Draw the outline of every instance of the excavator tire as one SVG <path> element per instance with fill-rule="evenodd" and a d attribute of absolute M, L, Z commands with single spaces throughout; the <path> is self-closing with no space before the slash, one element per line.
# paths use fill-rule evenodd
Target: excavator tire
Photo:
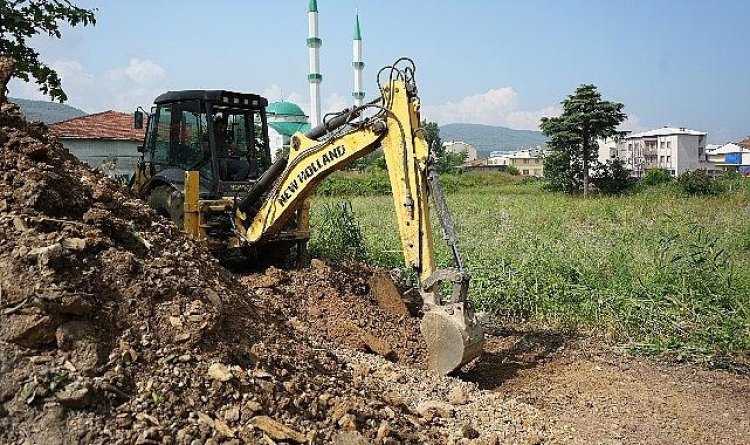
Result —
<path fill-rule="evenodd" d="M 180 192 L 169 186 L 163 185 L 154 188 L 148 196 L 147 202 L 149 206 L 156 210 L 159 214 L 172 220 L 178 227 L 182 229 L 184 225 L 184 195 Z"/>

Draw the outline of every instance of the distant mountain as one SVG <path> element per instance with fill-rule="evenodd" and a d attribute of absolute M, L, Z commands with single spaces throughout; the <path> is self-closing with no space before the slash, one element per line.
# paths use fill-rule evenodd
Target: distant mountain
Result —
<path fill-rule="evenodd" d="M 22 113 L 31 121 L 40 121 L 46 124 L 50 124 L 86 115 L 84 111 L 71 106 L 54 102 L 31 100 L 16 98 L 9 98 L 9 101 L 18 105 Z"/>
<path fill-rule="evenodd" d="M 517 130 L 499 126 L 476 124 L 463 124 L 457 123 L 440 126 L 440 137 L 443 142 L 452 140 L 466 142 L 475 147 L 480 157 L 487 157 L 490 151 L 515 151 L 543 145 L 548 139 L 540 131 L 524 130 Z"/>

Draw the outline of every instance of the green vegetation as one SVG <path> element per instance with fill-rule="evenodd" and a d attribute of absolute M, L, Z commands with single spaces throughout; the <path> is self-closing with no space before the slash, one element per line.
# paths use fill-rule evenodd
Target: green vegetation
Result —
<path fill-rule="evenodd" d="M 718 182 L 714 180 L 703 170 L 695 170 L 693 171 L 687 171 L 679 175 L 677 179 L 683 191 L 689 195 L 701 195 L 716 194 L 720 192 L 720 187 Z"/>
<path fill-rule="evenodd" d="M 564 194 L 544 192 L 540 183 L 530 183 L 508 175 L 465 175 L 443 177 L 459 235 L 460 245 L 473 278 L 470 297 L 485 310 L 506 321 L 524 321 L 598 331 L 614 341 L 647 352 L 675 351 L 693 355 L 748 355 L 750 348 L 750 220 L 749 215 L 750 185 L 740 178 L 730 177 L 720 180 L 722 195 L 686 195 L 676 182 L 617 197 L 601 196 L 585 200 Z M 387 267 L 404 267 L 391 196 L 354 197 L 349 199 L 363 237 L 368 262 Z M 318 195 L 313 204 L 312 250 L 327 242 L 324 232 L 337 229 L 338 224 L 323 223 L 326 208 L 341 199 Z M 435 227 L 439 262 L 447 265 L 450 257 Z"/>
<path fill-rule="evenodd" d="M 608 160 L 605 165 L 600 163 L 591 181 L 596 187 L 598 191 L 606 195 L 615 195 L 623 193 L 630 189 L 633 185 L 634 181 L 630 176 L 630 171 L 626 169 L 624 162 L 618 159 Z"/>
<path fill-rule="evenodd" d="M 661 184 L 665 184 L 671 182 L 673 178 L 667 169 L 659 168 L 653 169 L 648 169 L 639 183 L 643 186 L 656 186 Z"/>
<path fill-rule="evenodd" d="M 316 221 L 317 237 L 316 242 L 311 244 L 309 250 L 310 255 L 314 257 L 321 257 L 332 260 L 348 260 L 363 261 L 367 259 L 367 252 L 363 235 L 358 222 L 348 201 L 326 203 L 320 206 Z"/>
<path fill-rule="evenodd" d="M 353 172 L 337 172 L 328 177 L 316 190 L 317 196 L 338 197 L 367 196 L 377 196 L 391 193 L 391 187 L 387 172 L 382 169 L 373 169 L 364 174 Z M 469 173 L 456 175 L 448 174 L 439 176 L 445 192 L 456 192 L 460 190 L 495 187 L 500 187 L 517 184 L 529 180 L 508 173 L 488 174 L 476 174 Z"/>

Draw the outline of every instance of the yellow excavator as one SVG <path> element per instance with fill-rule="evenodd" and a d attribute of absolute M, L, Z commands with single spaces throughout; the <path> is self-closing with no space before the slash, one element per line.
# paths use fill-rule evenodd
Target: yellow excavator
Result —
<path fill-rule="evenodd" d="M 305 133 L 297 132 L 291 138 L 288 154 L 281 154 L 271 163 L 266 110 L 268 101 L 261 96 L 217 90 L 170 91 L 158 97 L 150 113 L 139 110 L 134 113 L 135 128 L 143 128 L 144 116 L 148 114 L 147 130 L 141 151 L 142 157 L 131 183 L 133 190 L 160 213 L 182 226 L 187 234 L 214 250 L 239 248 L 258 259 L 287 254 L 294 249 L 302 253 L 309 238 L 309 196 L 328 175 L 381 147 L 386 161 L 406 266 L 418 276 L 418 290 L 424 303 L 420 329 L 428 347 L 429 368 L 446 375 L 479 356 L 483 347 L 484 337 L 467 294 L 470 279 L 460 255 L 452 221 L 420 120 L 420 103 L 414 76 L 416 67 L 410 59 L 403 58 L 378 72 L 379 97 L 371 102 L 326 117 L 321 125 Z M 445 240 L 453 253 L 454 267 L 438 268 L 435 261 L 428 200 L 432 197 Z M 441 283 L 450 283 L 451 295 L 441 295 Z"/>

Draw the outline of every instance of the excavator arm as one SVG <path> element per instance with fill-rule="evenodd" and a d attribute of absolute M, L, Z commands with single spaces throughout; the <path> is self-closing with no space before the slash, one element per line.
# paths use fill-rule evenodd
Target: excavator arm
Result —
<path fill-rule="evenodd" d="M 466 295 L 470 278 L 458 252 L 452 222 L 420 121 L 419 109 L 420 105 L 413 77 L 413 64 L 403 70 L 395 68 L 400 61 L 390 68 L 391 78 L 381 89 L 381 97 L 359 108 L 345 111 L 304 135 L 299 132 L 292 137 L 289 155 L 278 160 L 262 177 L 246 197 L 237 204 L 235 215 L 235 227 L 240 238 L 251 244 L 269 239 L 279 232 L 325 177 L 382 146 L 387 166 L 406 266 L 415 272 L 419 280 L 419 290 L 424 303 L 421 330 L 429 351 L 430 368 L 442 374 L 452 371 L 480 355 L 483 344 L 483 335 Z M 428 200 L 432 196 L 444 236 L 452 251 L 455 263 L 453 268 L 438 269 L 435 262 L 432 230 Z M 441 298 L 440 283 L 451 283 L 452 291 L 450 298 Z M 362 113 L 370 108 L 375 114 L 363 119 Z"/>

